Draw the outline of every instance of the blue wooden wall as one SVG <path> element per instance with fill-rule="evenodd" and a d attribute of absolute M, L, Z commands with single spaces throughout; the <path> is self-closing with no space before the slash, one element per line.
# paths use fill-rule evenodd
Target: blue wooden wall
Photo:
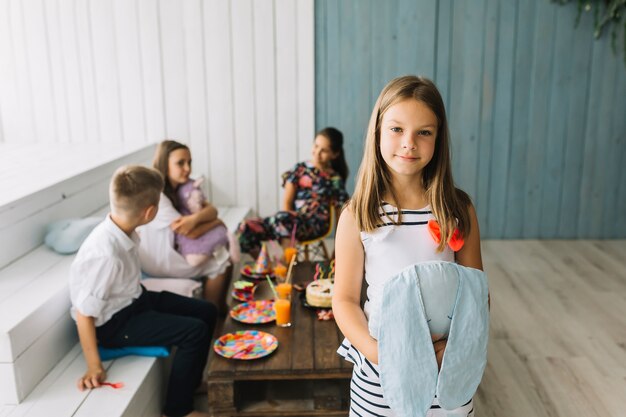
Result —
<path fill-rule="evenodd" d="M 394 77 L 407 74 L 425 75 L 436 82 L 446 102 L 452 139 L 453 172 L 457 184 L 472 196 L 478 212 L 482 236 L 493 238 L 626 238 L 626 69 L 622 51 L 616 56 L 611 49 L 609 35 L 598 41 L 592 39 L 592 16 L 585 14 L 575 29 L 576 3 L 561 6 L 546 0 L 507 1 L 487 0 L 462 1 L 402 0 L 316 0 L 315 18 L 316 44 L 316 128 L 334 125 L 345 133 L 350 176 L 349 186 L 351 190 L 362 154 L 364 134 L 373 105 L 382 87 Z"/>

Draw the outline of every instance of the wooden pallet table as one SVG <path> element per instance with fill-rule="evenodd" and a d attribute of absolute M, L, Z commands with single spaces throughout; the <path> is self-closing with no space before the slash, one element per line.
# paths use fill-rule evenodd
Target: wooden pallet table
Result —
<path fill-rule="evenodd" d="M 334 321 L 318 321 L 315 310 L 303 306 L 298 293 L 294 291 L 291 316 L 292 326 L 288 328 L 277 327 L 274 323 L 255 325 L 239 323 L 228 316 L 221 324 L 219 335 L 240 330 L 261 330 L 272 334 L 277 337 L 279 344 L 277 350 L 267 357 L 248 361 L 224 359 L 211 350 L 207 376 L 207 389 L 210 413 L 215 416 L 347 416 L 349 401 L 349 382 L 352 371 L 352 365 L 337 355 L 335 351 L 344 338 Z M 302 262 L 294 267 L 293 282 L 300 283 L 310 281 L 314 273 L 314 263 Z"/>

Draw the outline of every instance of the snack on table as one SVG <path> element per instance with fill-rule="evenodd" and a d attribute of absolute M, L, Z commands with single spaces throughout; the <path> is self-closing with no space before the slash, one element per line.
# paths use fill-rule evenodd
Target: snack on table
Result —
<path fill-rule="evenodd" d="M 332 308 L 333 282 L 331 279 L 319 279 L 311 282 L 306 289 L 306 302 L 311 306 L 325 308 Z"/>
<path fill-rule="evenodd" d="M 238 280 L 233 283 L 233 288 L 240 291 L 247 291 L 252 292 L 255 286 L 256 285 L 248 281 L 242 280 Z"/>

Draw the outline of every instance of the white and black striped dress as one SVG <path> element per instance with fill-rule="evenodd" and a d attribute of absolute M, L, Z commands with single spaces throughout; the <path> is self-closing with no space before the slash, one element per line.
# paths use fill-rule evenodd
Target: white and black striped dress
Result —
<path fill-rule="evenodd" d="M 385 202 L 379 210 L 381 218 L 380 226 L 371 233 L 361 232 L 361 239 L 364 247 L 365 259 L 364 267 L 366 280 L 368 285 L 367 298 L 364 309 L 372 334 L 378 319 L 378 313 L 384 286 L 387 281 L 408 266 L 421 262 L 432 261 L 454 261 L 454 254 L 448 247 L 441 253 L 436 252 L 437 244 L 431 237 L 427 227 L 427 221 L 434 218 L 429 206 L 419 210 L 402 210 L 402 222 L 396 225 L 398 209 Z M 380 383 L 378 366 L 368 360 L 345 338 L 337 352 L 343 357 L 354 364 L 351 387 L 350 417 L 396 416 L 386 403 Z M 426 417 L 474 417 L 472 399 L 465 405 L 454 410 L 441 410 L 436 397 Z"/>

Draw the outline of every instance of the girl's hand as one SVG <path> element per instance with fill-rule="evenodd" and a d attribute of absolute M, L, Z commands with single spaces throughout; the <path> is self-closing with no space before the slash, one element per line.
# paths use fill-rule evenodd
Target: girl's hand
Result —
<path fill-rule="evenodd" d="M 442 339 L 435 341 L 433 344 L 435 352 L 438 368 L 439 369 L 441 369 L 441 366 L 446 346 L 447 346 L 447 339 Z"/>
<path fill-rule="evenodd" d="M 375 339 L 370 337 L 370 341 L 367 344 L 367 346 L 364 352 L 362 352 L 370 361 L 371 362 L 375 364 L 378 364 L 378 343 Z"/>
<path fill-rule="evenodd" d="M 197 222 L 195 216 L 191 215 L 187 215 L 189 216 L 184 216 L 180 217 L 172 222 L 171 227 L 173 231 L 184 236 L 188 236 L 191 231 L 197 226 Z"/>
<path fill-rule="evenodd" d="M 101 365 L 92 369 L 90 367 L 87 371 L 77 382 L 77 386 L 80 391 L 82 391 L 86 388 L 91 389 L 100 387 L 102 382 L 106 380 L 106 372 Z"/>

